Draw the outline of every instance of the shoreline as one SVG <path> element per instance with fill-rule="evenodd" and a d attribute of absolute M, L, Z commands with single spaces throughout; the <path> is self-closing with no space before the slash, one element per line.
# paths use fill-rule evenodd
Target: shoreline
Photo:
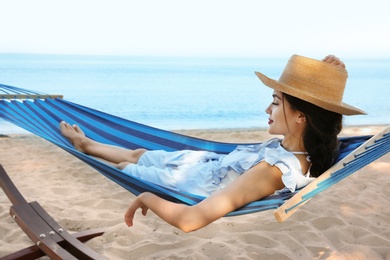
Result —
<path fill-rule="evenodd" d="M 13 134 L 6 138 L 0 138 L 0 162 L 27 201 L 38 201 L 60 225 L 72 232 L 96 228 L 105 228 L 107 233 L 88 242 L 89 247 L 110 259 L 221 259 L 352 259 L 390 259 L 390 225 L 389 221 L 390 211 L 388 207 L 390 192 L 390 153 L 325 191 L 307 203 L 285 222 L 277 223 L 271 210 L 234 217 L 221 218 L 203 229 L 188 234 L 184 233 L 162 221 L 150 211 L 145 218 L 137 211 L 134 227 L 128 229 L 123 221 L 123 214 L 135 196 L 62 149 L 41 138 L 30 134 Z M 8 214 L 11 203 L 0 189 L 0 257 L 33 244 Z M 176 130 L 176 132 L 206 139 L 225 142 L 261 142 L 267 139 L 269 135 L 265 129 L 244 129 Z M 385 125 L 375 126 L 345 126 L 342 135 L 346 136 L 375 134 L 384 129 Z"/>
<path fill-rule="evenodd" d="M 250 127 L 246 128 L 216 128 L 182 129 L 177 129 L 169 130 L 161 129 L 163 130 L 191 136 L 198 138 L 204 138 L 201 136 L 206 136 L 210 135 L 212 136 L 216 136 L 221 133 L 226 134 L 246 132 L 247 133 L 258 133 L 262 136 L 266 135 L 271 137 L 274 136 L 267 133 L 268 127 Z M 350 136 L 355 134 L 360 135 L 372 135 L 378 132 L 390 124 L 369 124 L 365 125 L 360 123 L 359 125 L 344 125 L 342 130 L 339 136 Z M 21 133 L 8 133 L 4 134 L 0 132 L 0 138 L 22 135 L 35 135 L 21 128 L 22 130 L 27 132 Z M 238 139 L 242 139 L 240 136 Z"/>

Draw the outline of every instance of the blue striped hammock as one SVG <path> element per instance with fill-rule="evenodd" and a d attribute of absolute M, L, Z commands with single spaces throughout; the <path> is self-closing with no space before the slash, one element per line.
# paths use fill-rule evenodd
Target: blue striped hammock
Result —
<path fill-rule="evenodd" d="M 146 191 L 152 192 L 171 201 L 193 205 L 205 198 L 184 192 L 180 192 L 132 177 L 124 174 L 119 170 L 93 157 L 75 150 L 71 143 L 61 135 L 59 128 L 59 122 L 63 120 L 71 124 L 76 123 L 81 126 L 87 136 L 99 142 L 133 149 L 141 147 L 151 150 L 161 150 L 171 151 L 187 149 L 196 150 L 206 150 L 226 154 L 233 150 L 239 144 L 235 143 L 225 143 L 199 139 L 137 123 L 65 100 L 60 95 L 51 95 L 4 85 L 0 85 L 0 118 L 10 122 L 28 131 L 49 141 L 75 156 L 127 190 L 136 195 Z M 288 209 L 284 209 L 285 213 L 314 196 L 318 193 L 390 151 L 388 133 L 384 141 L 379 142 L 381 149 L 370 149 L 370 156 L 360 156 L 356 159 L 357 163 L 350 163 L 343 168 L 343 173 L 332 173 L 333 178 L 328 178 L 325 184 L 321 185 L 305 198 Z M 279 208 L 287 200 L 296 194 L 288 192 L 283 194 L 273 195 L 251 203 L 228 214 L 227 216 L 232 216 Z M 368 140 L 372 136 L 359 136 L 361 137 L 340 138 L 341 144 L 338 162 Z"/>

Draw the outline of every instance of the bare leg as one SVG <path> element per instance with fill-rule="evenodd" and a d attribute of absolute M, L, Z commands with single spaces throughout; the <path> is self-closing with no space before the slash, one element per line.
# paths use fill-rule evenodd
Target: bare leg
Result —
<path fill-rule="evenodd" d="M 140 149 L 132 150 L 126 149 L 119 147 L 105 144 L 97 142 L 85 136 L 82 130 L 76 125 L 72 126 L 67 123 L 63 121 L 60 124 L 60 128 L 63 135 L 64 136 L 69 139 L 77 150 L 84 153 L 101 158 L 110 162 L 117 164 L 123 162 L 137 163 L 142 154 L 148 150 L 144 149 Z"/>

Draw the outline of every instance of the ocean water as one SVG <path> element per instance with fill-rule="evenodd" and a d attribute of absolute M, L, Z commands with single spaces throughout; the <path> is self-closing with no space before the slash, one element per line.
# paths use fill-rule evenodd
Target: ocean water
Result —
<path fill-rule="evenodd" d="M 278 79 L 288 59 L 234 58 L 182 58 L 160 57 L 92 56 L 43 55 L 19 54 L 0 54 L 0 83 L 51 94 L 63 94 L 65 99 L 137 122 L 168 130 L 185 129 L 267 127 L 267 116 L 264 110 L 271 101 L 272 90 L 262 84 L 253 71 L 260 71 L 272 78 Z M 349 77 L 343 101 L 369 112 L 366 116 L 345 117 L 345 125 L 390 124 L 390 60 L 356 60 L 345 60 L 349 73 Z M 0 120 L 0 134 L 24 133 L 24 130 Z"/>

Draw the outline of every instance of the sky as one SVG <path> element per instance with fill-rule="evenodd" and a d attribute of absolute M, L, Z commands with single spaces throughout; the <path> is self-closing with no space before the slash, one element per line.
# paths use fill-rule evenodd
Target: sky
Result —
<path fill-rule="evenodd" d="M 19 53 L 125 55 L 151 56 L 252 57 L 285 57 L 295 53 L 319 58 L 330 53 L 343 57 L 366 58 L 390 58 L 390 0 L 329 0 L 325 1 L 305 0 L 198 0 L 194 1 L 178 0 L 54 0 L 0 0 L 0 53 Z"/>

